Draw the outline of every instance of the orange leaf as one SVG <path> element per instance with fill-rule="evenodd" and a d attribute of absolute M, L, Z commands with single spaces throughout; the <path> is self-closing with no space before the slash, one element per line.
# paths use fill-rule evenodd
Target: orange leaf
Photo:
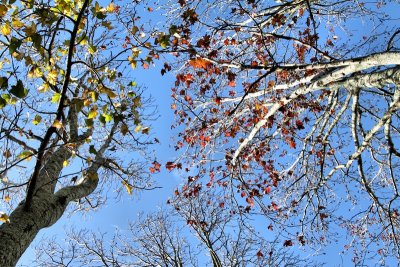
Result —
<path fill-rule="evenodd" d="M 201 58 L 197 58 L 189 60 L 189 65 L 193 67 L 194 68 L 198 68 L 207 69 L 208 66 L 212 65 L 212 63 L 205 59 Z"/>
<path fill-rule="evenodd" d="M 290 142 L 290 147 L 292 148 L 296 148 L 296 142 L 292 140 Z"/>

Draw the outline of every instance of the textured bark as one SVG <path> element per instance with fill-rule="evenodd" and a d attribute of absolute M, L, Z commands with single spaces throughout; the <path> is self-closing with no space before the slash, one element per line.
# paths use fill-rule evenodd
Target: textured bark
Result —
<path fill-rule="evenodd" d="M 5 223 L 0 226 L 0 258 L 1 266 L 7 267 L 11 266 L 15 266 L 21 256 L 36 236 L 40 229 L 53 225 L 62 215 L 67 205 L 66 201 L 64 201 L 51 195 L 43 196 L 39 197 L 34 197 L 32 200 L 32 205 L 29 211 L 24 210 L 22 202 L 11 214 L 9 223 Z"/>
<path fill-rule="evenodd" d="M 94 176 L 90 175 L 80 184 L 75 186 L 66 187 L 54 194 L 40 193 L 33 197 L 31 207 L 28 211 L 24 210 L 24 205 L 23 201 L 11 214 L 9 223 L 5 223 L 0 226 L 0 262 L 2 267 L 15 266 L 20 257 L 29 246 L 39 231 L 44 228 L 49 227 L 55 223 L 63 214 L 69 202 L 86 196 L 93 192 L 97 186 L 97 179 L 90 178 Z M 93 164 L 93 169 L 98 169 L 97 164 Z"/>
<path fill-rule="evenodd" d="M 71 157 L 72 153 L 67 148 L 63 146 L 50 155 L 48 160 L 41 169 L 36 191 L 27 210 L 25 204 L 23 200 L 16 209 L 10 214 L 9 223 L 5 223 L 0 226 L 0 266 L 4 267 L 15 266 L 19 259 L 32 242 L 39 231 L 54 224 L 63 214 L 66 208 L 71 201 L 85 197 L 91 194 L 96 188 L 98 184 L 97 173 L 103 162 L 103 153 L 110 144 L 113 134 L 111 133 L 99 151 L 93 163 L 84 174 L 82 181 L 76 185 L 65 187 L 56 192 L 54 192 L 58 177 L 62 169 L 62 165 L 63 161 Z M 84 139 L 89 132 L 77 139 L 79 140 Z M 114 126 L 113 131 L 115 130 L 117 123 Z"/>

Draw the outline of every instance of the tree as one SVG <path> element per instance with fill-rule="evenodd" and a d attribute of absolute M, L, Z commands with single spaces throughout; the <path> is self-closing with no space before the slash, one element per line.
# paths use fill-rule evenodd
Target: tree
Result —
<path fill-rule="evenodd" d="M 189 196 L 181 195 L 176 195 L 174 199 L 168 201 L 175 209 L 177 214 L 184 220 L 191 229 L 207 252 L 211 260 L 210 265 L 215 267 L 230 266 L 302 266 L 307 265 L 318 266 L 317 262 L 313 262 L 306 258 L 302 258 L 297 254 L 295 254 L 284 245 L 278 243 L 277 240 L 267 241 L 265 232 L 257 232 L 250 224 L 246 222 L 246 217 L 239 213 L 237 209 L 229 208 L 229 205 L 225 206 L 226 201 L 230 201 L 228 195 L 220 191 L 209 190 Z"/>
<path fill-rule="evenodd" d="M 145 121 L 151 117 L 151 110 L 144 112 L 144 108 L 150 103 L 142 94 L 142 90 L 132 80 L 132 69 L 140 62 L 145 69 L 152 60 L 152 55 L 145 56 L 146 62 L 140 55 L 139 43 L 145 45 L 147 37 L 136 13 L 139 1 L 121 7 L 112 2 L 103 8 L 98 2 L 86 0 L 69 1 L 59 0 L 46 2 L 30 0 L 26 1 L 10 1 L 0 3 L 1 36 L 0 41 L 1 69 L 0 82 L 2 93 L 0 98 L 1 126 L 1 174 L 2 210 L 0 232 L 0 261 L 2 266 L 14 266 L 19 258 L 35 237 L 39 230 L 50 226 L 58 220 L 71 202 L 79 201 L 78 209 L 96 208 L 105 196 L 104 185 L 119 191 L 124 187 L 130 195 L 133 190 L 150 188 L 151 184 L 146 166 L 151 153 L 143 153 L 153 141 L 147 136 L 149 128 Z"/>
<path fill-rule="evenodd" d="M 226 210 L 222 210 L 216 205 L 209 205 L 208 201 L 211 199 L 218 203 L 217 197 L 206 191 L 205 195 L 201 195 L 187 199 L 176 198 L 168 202 L 174 206 L 164 207 L 164 211 L 160 211 L 145 216 L 141 215 L 139 220 L 131 224 L 128 231 L 120 231 L 109 241 L 102 235 L 90 233 L 84 231 L 71 233 L 66 245 L 45 241 L 37 249 L 37 266 L 96 266 L 100 263 L 105 266 L 205 266 L 253 266 L 303 266 L 310 263 L 307 259 L 302 259 L 286 248 L 273 242 L 268 242 L 251 229 L 240 217 Z M 204 258 L 205 254 L 211 259 L 208 263 Z M 188 236 L 188 228 L 192 230 Z"/>
<path fill-rule="evenodd" d="M 181 0 L 169 2 L 169 30 L 158 36 L 158 43 L 176 54 L 177 59 L 174 64 L 166 64 L 163 73 L 172 69 L 178 70 L 172 94 L 177 122 L 175 126 L 181 131 L 174 148 L 183 151 L 183 156 L 167 165 L 167 169 L 182 168 L 194 173 L 180 192 L 189 196 L 211 187 L 231 188 L 230 204 L 240 207 L 243 213 L 262 213 L 279 233 L 285 233 L 285 243 L 302 245 L 325 244 L 338 238 L 329 231 L 340 232 L 339 240 L 348 243 L 345 249 L 353 247 L 355 251 L 365 251 L 364 255 L 355 255 L 354 262 L 360 262 L 371 251 L 380 258 L 400 257 L 399 228 L 399 198 L 400 148 L 399 109 L 400 59 L 398 22 L 392 11 L 399 8 L 398 2 L 338 1 L 322 0 L 266 1 L 200 1 Z M 368 34 L 361 30 L 361 24 L 369 27 Z M 346 232 L 352 237 L 346 240 Z"/>
<path fill-rule="evenodd" d="M 43 240 L 36 249 L 37 254 L 37 258 L 36 262 L 37 266 L 98 266 L 100 262 L 104 266 L 187 266 L 191 264 L 194 253 L 184 237 L 180 234 L 180 230 L 173 223 L 170 216 L 167 213 L 161 212 L 145 216 L 141 215 L 137 221 L 131 224 L 128 230 L 117 232 L 109 241 L 104 234 L 98 234 L 87 230 L 75 231 L 73 230 L 63 244 L 47 240 Z"/>

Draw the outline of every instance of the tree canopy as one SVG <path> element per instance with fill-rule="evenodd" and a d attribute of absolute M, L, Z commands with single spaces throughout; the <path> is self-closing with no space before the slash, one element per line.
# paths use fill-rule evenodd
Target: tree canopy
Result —
<path fill-rule="evenodd" d="M 15 265 L 18 259 L 32 241 L 40 229 L 50 226 L 58 220 L 71 202 L 79 200 L 78 209 L 94 208 L 101 204 L 106 194 L 103 188 L 120 190 L 124 187 L 130 195 L 133 190 L 151 187 L 147 163 L 150 158 L 150 145 L 155 142 L 149 138 L 149 124 L 145 121 L 152 118 L 152 109 L 143 110 L 151 104 L 142 94 L 142 89 L 136 85 L 132 73 L 137 64 L 146 68 L 152 59 L 150 54 L 141 58 L 139 47 L 146 46 L 147 35 L 143 32 L 136 10 L 138 3 L 133 2 L 123 8 L 112 2 L 104 6 L 95 1 L 11 1 L 0 3 L 1 34 L 0 39 L 0 83 L 2 90 L 0 98 L 1 116 L 1 175 L 2 211 L 1 219 L 4 223 L 0 227 L 0 261 L 2 266 Z"/>
<path fill-rule="evenodd" d="M 399 126 L 400 92 L 400 30 L 395 11 L 399 9 L 399 1 L 263 0 L 225 0 L 215 1 L 173 0 L 150 3 L 140 1 L 103 3 L 89 0 L 21 1 L 9 0 L 0 3 L 1 34 L 0 39 L 0 94 L 1 189 L 0 262 L 6 266 L 13 266 L 41 229 L 51 226 L 59 219 L 71 202 L 77 203 L 77 209 L 91 209 L 101 205 L 109 189 L 131 191 L 151 188 L 150 174 L 161 171 L 161 164 L 151 156 L 150 145 L 158 140 L 150 137 L 150 119 L 154 118 L 151 104 L 133 78 L 135 68 L 148 69 L 157 59 L 162 64 L 160 76 L 172 72 L 176 78 L 171 93 L 176 122 L 172 127 L 177 133 L 173 145 L 179 157 L 164 164 L 167 170 L 179 169 L 185 178 L 184 185 L 176 190 L 170 203 L 179 217 L 189 226 L 209 253 L 213 266 L 233 265 L 232 251 L 256 251 L 256 255 L 243 253 L 243 260 L 254 265 L 268 260 L 258 241 L 230 236 L 223 224 L 231 221 L 239 232 L 249 230 L 253 221 L 262 222 L 277 247 L 321 248 L 324 252 L 333 241 L 354 252 L 354 264 L 400 258 L 399 216 L 400 130 Z M 156 27 L 144 25 L 139 8 L 151 13 L 157 8 Z M 137 256 L 147 257 L 145 246 L 133 248 Z M 94 243 L 97 251 L 100 238 L 94 236 L 92 241 L 85 240 L 88 248 Z M 194 256 L 183 249 L 185 261 L 191 262 Z M 142 221 L 137 224 L 151 231 L 156 229 Z M 172 256 L 168 245 L 160 255 Z M 121 256 L 104 250 L 104 255 Z M 176 235 L 178 245 L 185 241 Z M 169 221 L 162 216 L 161 225 Z M 218 243 L 218 250 L 211 244 Z"/>
<path fill-rule="evenodd" d="M 181 168 L 196 174 L 188 176 L 186 185 L 177 193 L 184 197 L 191 197 L 211 187 L 227 188 L 225 206 L 243 214 L 262 214 L 270 228 L 280 235 L 285 245 L 322 246 L 339 240 L 344 250 L 354 250 L 354 263 L 362 262 L 371 251 L 377 259 L 400 256 L 399 231 L 399 157 L 400 59 L 398 17 L 392 12 L 400 7 L 396 1 L 313 1 L 309 0 L 281 1 L 171 1 L 169 12 L 171 25 L 168 32 L 159 38 L 160 44 L 165 43 L 176 53 L 177 60 L 167 68 L 178 70 L 172 93 L 177 128 L 180 132 L 174 147 L 185 155 L 166 165 L 168 169 Z"/>
<path fill-rule="evenodd" d="M 119 230 L 111 239 L 106 237 L 106 234 L 100 234 L 87 230 L 77 231 L 72 230 L 64 244 L 58 243 L 51 240 L 45 240 L 36 249 L 38 257 L 36 262 L 37 266 L 55 267 L 64 266 L 96 266 L 100 265 L 107 266 L 213 266 L 302 266 L 311 263 L 310 259 L 304 259 L 292 252 L 289 248 L 268 240 L 257 232 L 240 216 L 231 214 L 227 209 L 221 210 L 219 206 L 219 196 L 211 191 L 205 191 L 199 197 L 186 199 L 175 198 L 170 200 L 171 206 L 163 206 L 160 210 L 146 215 L 141 214 L 137 220 L 131 223 L 128 230 Z"/>

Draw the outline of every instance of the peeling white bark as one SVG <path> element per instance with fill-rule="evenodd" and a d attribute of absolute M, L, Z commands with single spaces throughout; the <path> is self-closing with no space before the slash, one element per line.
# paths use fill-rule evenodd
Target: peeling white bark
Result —
<path fill-rule="evenodd" d="M 343 87 L 349 89 L 363 87 L 378 87 L 389 84 L 400 84 L 400 68 L 392 68 L 384 71 L 380 71 L 369 73 L 357 73 L 374 67 L 396 65 L 400 65 L 400 53 L 396 52 L 388 52 L 386 53 L 374 54 L 370 56 L 332 63 L 326 64 L 326 67 L 339 67 L 320 76 L 312 80 L 311 83 L 294 88 L 287 87 L 286 90 L 294 90 L 287 97 L 281 99 L 271 107 L 265 117 L 257 123 L 236 150 L 231 161 L 234 166 L 238 157 L 242 151 L 251 141 L 259 131 L 268 121 L 268 119 L 276 113 L 280 107 L 288 104 L 302 95 L 324 89 L 335 89 Z M 306 67 L 312 69 L 312 65 Z M 256 93 L 253 97 L 258 95 Z"/>

